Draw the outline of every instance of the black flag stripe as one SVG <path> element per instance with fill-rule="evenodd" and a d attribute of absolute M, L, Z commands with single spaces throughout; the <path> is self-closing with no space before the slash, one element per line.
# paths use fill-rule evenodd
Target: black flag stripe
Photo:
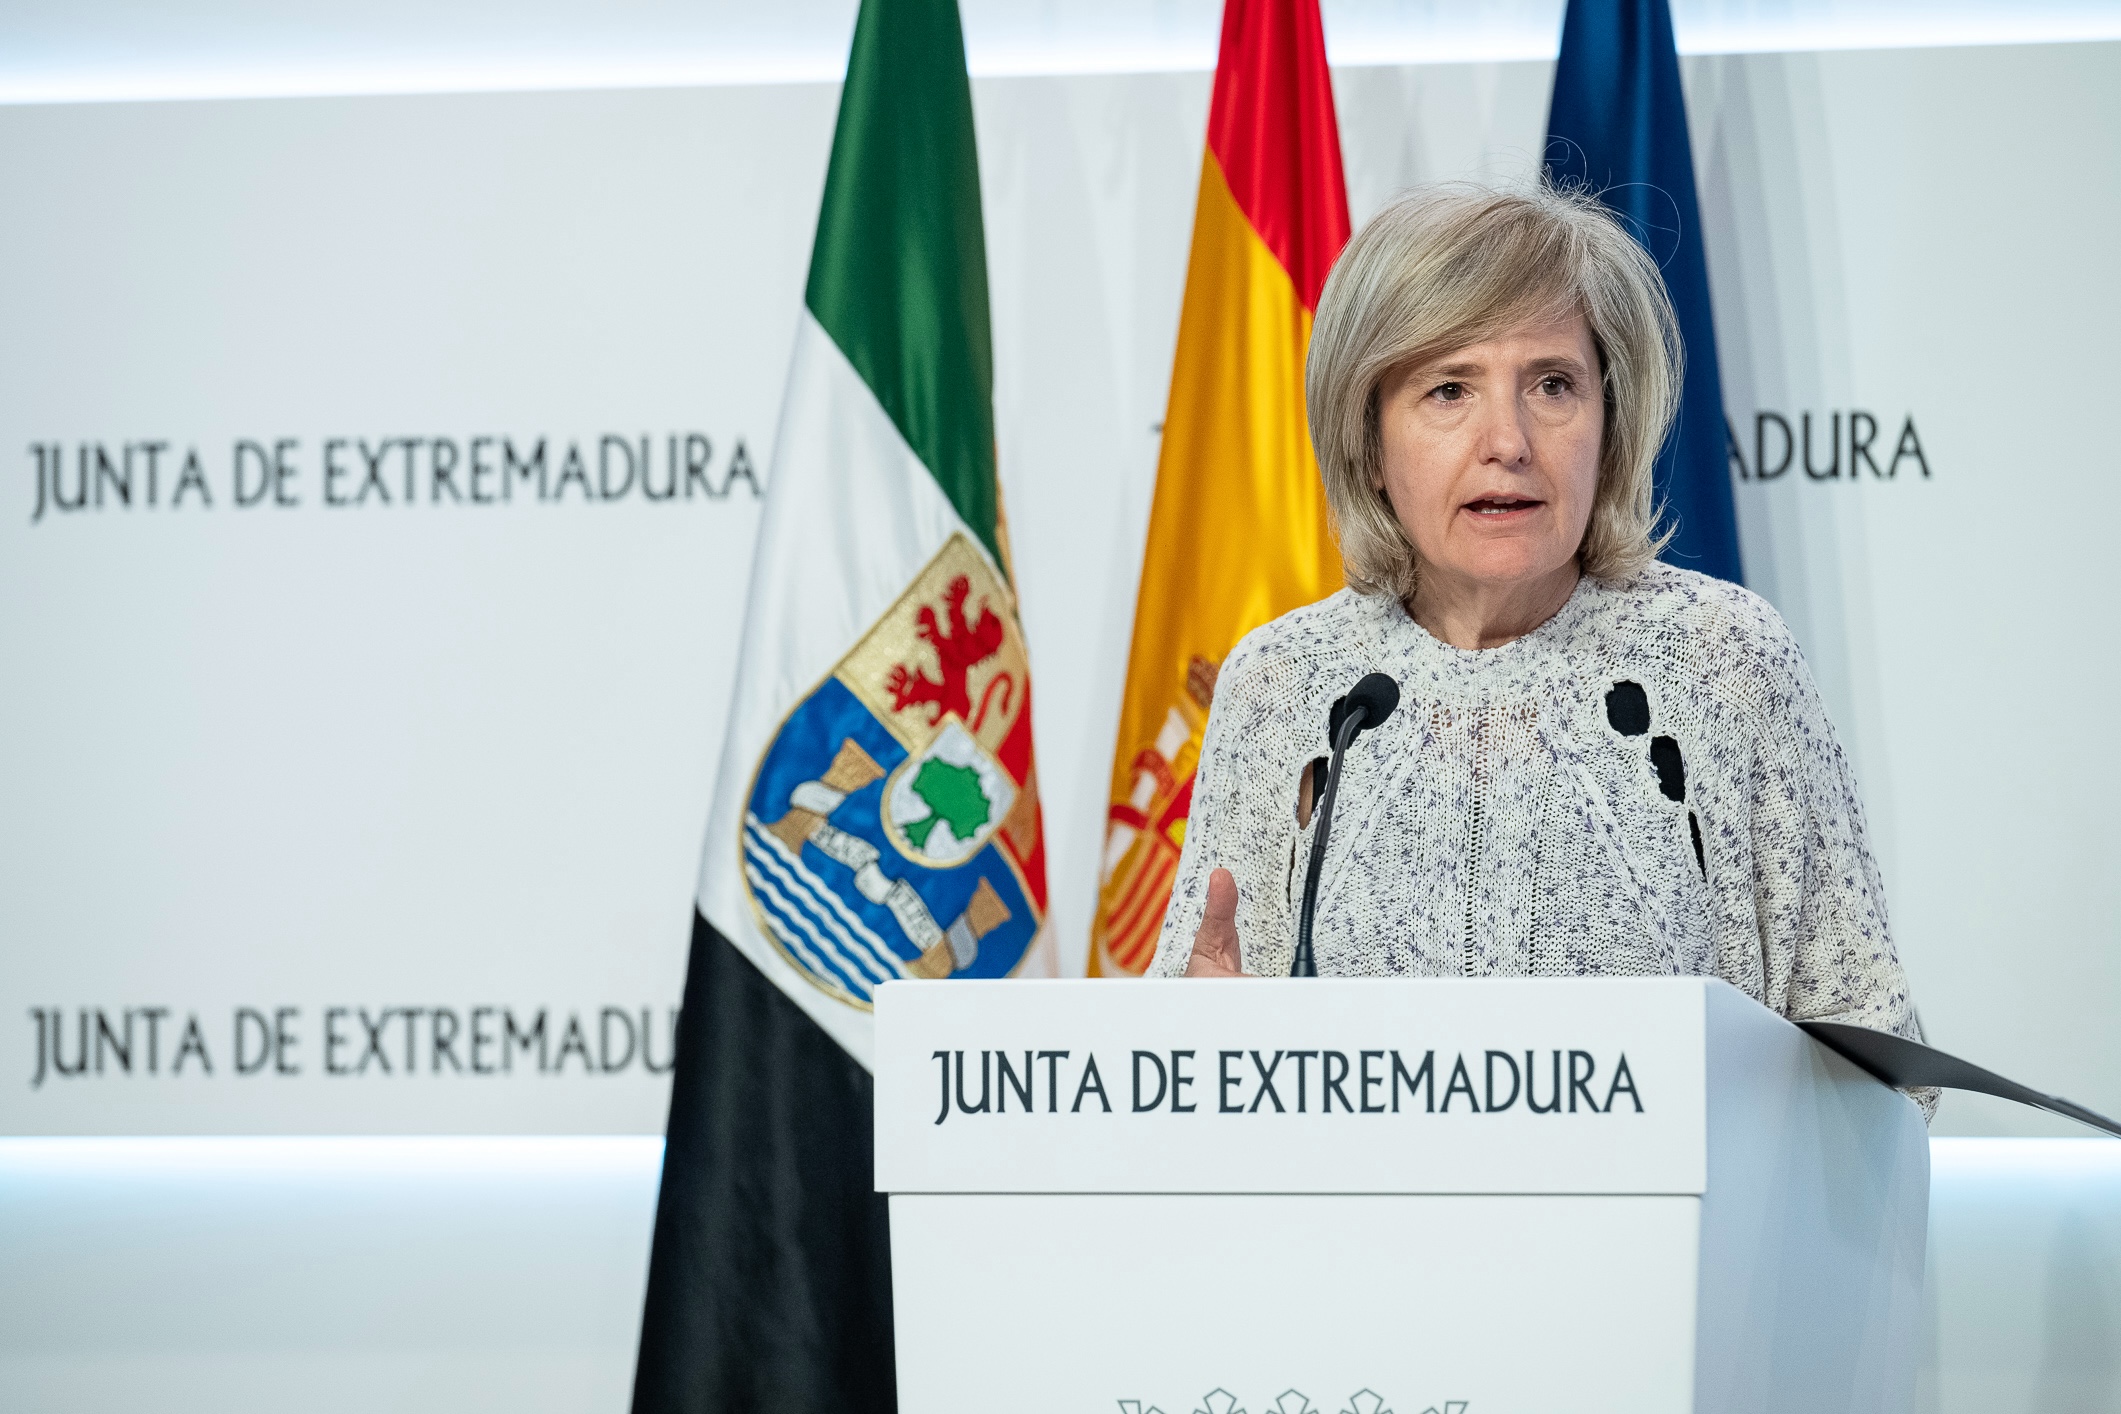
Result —
<path fill-rule="evenodd" d="M 887 1207 L 873 1188 L 873 1089 L 870 1075 L 703 918 L 696 915 L 678 1038 L 672 1097 L 632 1406 L 635 1414 L 865 1414 L 896 1409 Z"/>

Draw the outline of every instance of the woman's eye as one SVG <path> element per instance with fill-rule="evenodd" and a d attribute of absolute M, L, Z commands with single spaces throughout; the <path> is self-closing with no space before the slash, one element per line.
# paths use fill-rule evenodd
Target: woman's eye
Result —
<path fill-rule="evenodd" d="M 1543 378 L 1538 385 L 1541 393 L 1554 398 L 1560 396 L 1569 390 L 1570 384 L 1563 375 L 1551 374 Z"/>
<path fill-rule="evenodd" d="M 1432 396 L 1443 402 L 1454 402 L 1460 400 L 1464 394 L 1463 385 L 1455 382 L 1446 382 L 1432 390 Z"/>

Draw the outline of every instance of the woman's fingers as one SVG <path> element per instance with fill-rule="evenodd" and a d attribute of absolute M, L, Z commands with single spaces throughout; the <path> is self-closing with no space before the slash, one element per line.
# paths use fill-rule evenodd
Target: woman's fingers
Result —
<path fill-rule="evenodd" d="M 1238 891 L 1233 877 L 1227 869 L 1216 868 L 1210 873 L 1203 920 L 1198 930 L 1186 972 L 1187 976 L 1242 976 L 1242 954 L 1236 926 Z"/>
<path fill-rule="evenodd" d="M 1233 946 L 1237 943 L 1236 917 L 1239 895 L 1233 876 L 1227 869 L 1215 868 L 1210 872 L 1201 933 Z"/>

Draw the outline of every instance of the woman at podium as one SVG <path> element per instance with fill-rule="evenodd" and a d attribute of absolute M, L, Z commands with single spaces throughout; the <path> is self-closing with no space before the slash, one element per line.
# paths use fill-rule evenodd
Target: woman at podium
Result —
<path fill-rule="evenodd" d="M 1409 193 L 1388 206 L 1351 241 L 1323 289 L 1305 370 L 1309 425 L 1345 563 L 1347 588 L 1249 633 L 1221 667 L 1205 732 L 1186 841 L 1151 975 L 1287 975 L 1292 965 L 1334 703 L 1371 672 L 1397 680 L 1399 707 L 1346 749 L 1310 943 L 1317 973 L 1330 976 L 1715 975 L 1792 1019 L 1834 1019 L 1913 1036 L 1916 1027 L 1853 777 L 1797 643 L 1773 607 L 1740 586 L 1661 563 L 1651 469 L 1677 404 L 1680 351 L 1675 318 L 1656 265 L 1595 200 L 1569 192 L 1446 187 Z"/>

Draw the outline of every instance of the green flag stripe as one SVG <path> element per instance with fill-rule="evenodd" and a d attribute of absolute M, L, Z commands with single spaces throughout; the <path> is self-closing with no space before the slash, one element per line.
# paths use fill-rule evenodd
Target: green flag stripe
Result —
<path fill-rule="evenodd" d="M 1000 563 L 992 395 L 992 349 L 976 144 L 961 28 L 955 0 L 862 0 L 841 102 L 806 294 L 808 307 L 852 363 L 965 522 Z"/>

